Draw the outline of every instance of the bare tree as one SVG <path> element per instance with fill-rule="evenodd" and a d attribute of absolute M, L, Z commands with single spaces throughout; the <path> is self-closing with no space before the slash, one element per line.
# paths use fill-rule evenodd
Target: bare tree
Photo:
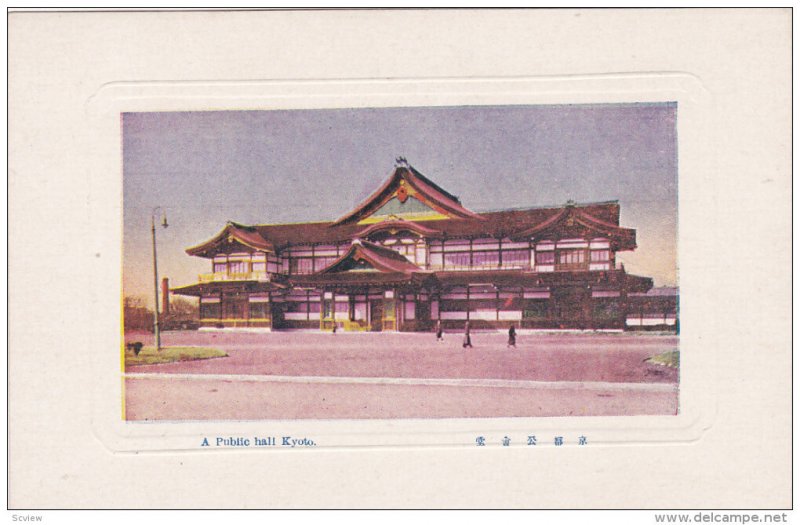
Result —
<path fill-rule="evenodd" d="M 140 297 L 136 296 L 125 296 L 124 301 L 123 316 L 125 331 L 136 330 L 152 330 L 153 311 L 145 306 L 144 300 Z"/>

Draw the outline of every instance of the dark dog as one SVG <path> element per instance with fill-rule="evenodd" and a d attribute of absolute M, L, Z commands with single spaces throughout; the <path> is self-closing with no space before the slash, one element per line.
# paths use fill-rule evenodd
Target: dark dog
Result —
<path fill-rule="evenodd" d="M 143 346 L 143 343 L 139 342 L 134 342 L 130 343 L 126 343 L 126 349 L 129 350 L 133 350 L 134 353 L 137 357 L 140 352 Z"/>

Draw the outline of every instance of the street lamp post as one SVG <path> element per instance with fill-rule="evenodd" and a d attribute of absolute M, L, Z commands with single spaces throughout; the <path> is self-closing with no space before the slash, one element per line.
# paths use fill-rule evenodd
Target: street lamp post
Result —
<path fill-rule="evenodd" d="M 166 213 L 159 207 L 152 209 L 151 218 L 151 230 L 152 236 L 153 258 L 154 286 L 154 332 L 157 352 L 161 352 L 161 345 L 159 321 L 159 308 L 158 285 L 157 248 L 156 245 L 156 236 L 155 217 L 159 209 L 162 213 L 162 221 L 161 225 L 164 229 L 168 227 Z"/>

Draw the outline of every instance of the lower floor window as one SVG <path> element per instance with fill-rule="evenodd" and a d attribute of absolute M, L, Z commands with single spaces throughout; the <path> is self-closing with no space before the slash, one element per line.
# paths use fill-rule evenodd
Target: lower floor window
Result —
<path fill-rule="evenodd" d="M 305 313 L 307 310 L 307 303 L 291 301 L 286 303 L 287 306 L 286 309 L 287 312 L 294 312 Z"/>
<path fill-rule="evenodd" d="M 539 318 L 539 319 L 547 317 L 548 309 L 548 302 L 543 300 L 527 300 L 524 305 L 523 316 L 524 318 L 535 319 Z"/>
<path fill-rule="evenodd" d="M 593 317 L 597 319 L 616 319 L 622 315 L 622 309 L 618 300 L 611 300 L 602 299 L 598 300 L 594 300 L 592 306 Z"/>
<path fill-rule="evenodd" d="M 224 318 L 229 319 L 245 319 L 245 308 L 246 306 L 245 301 L 237 300 L 232 300 L 229 302 L 223 302 L 223 306 L 222 310 Z"/>
<path fill-rule="evenodd" d="M 219 318 L 220 307 L 219 303 L 210 303 L 206 304 L 200 304 L 200 317 L 204 319 L 211 318 Z"/>
<path fill-rule="evenodd" d="M 260 319 L 269 318 L 270 304 L 271 303 L 259 302 L 257 303 L 250 303 L 250 318 Z"/>
<path fill-rule="evenodd" d="M 468 304 L 466 300 L 440 300 L 439 307 L 440 311 L 445 312 L 458 312 L 467 310 L 467 304 Z"/>

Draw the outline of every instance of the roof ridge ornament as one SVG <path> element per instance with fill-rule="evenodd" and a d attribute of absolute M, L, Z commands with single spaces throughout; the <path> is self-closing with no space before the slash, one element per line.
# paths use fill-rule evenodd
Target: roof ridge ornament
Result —
<path fill-rule="evenodd" d="M 395 167 L 403 167 L 407 168 L 410 166 L 407 160 L 404 156 L 397 156 L 395 160 Z"/>
<path fill-rule="evenodd" d="M 577 203 L 576 201 L 572 199 L 568 199 L 565 205 L 567 207 L 576 207 Z"/>

